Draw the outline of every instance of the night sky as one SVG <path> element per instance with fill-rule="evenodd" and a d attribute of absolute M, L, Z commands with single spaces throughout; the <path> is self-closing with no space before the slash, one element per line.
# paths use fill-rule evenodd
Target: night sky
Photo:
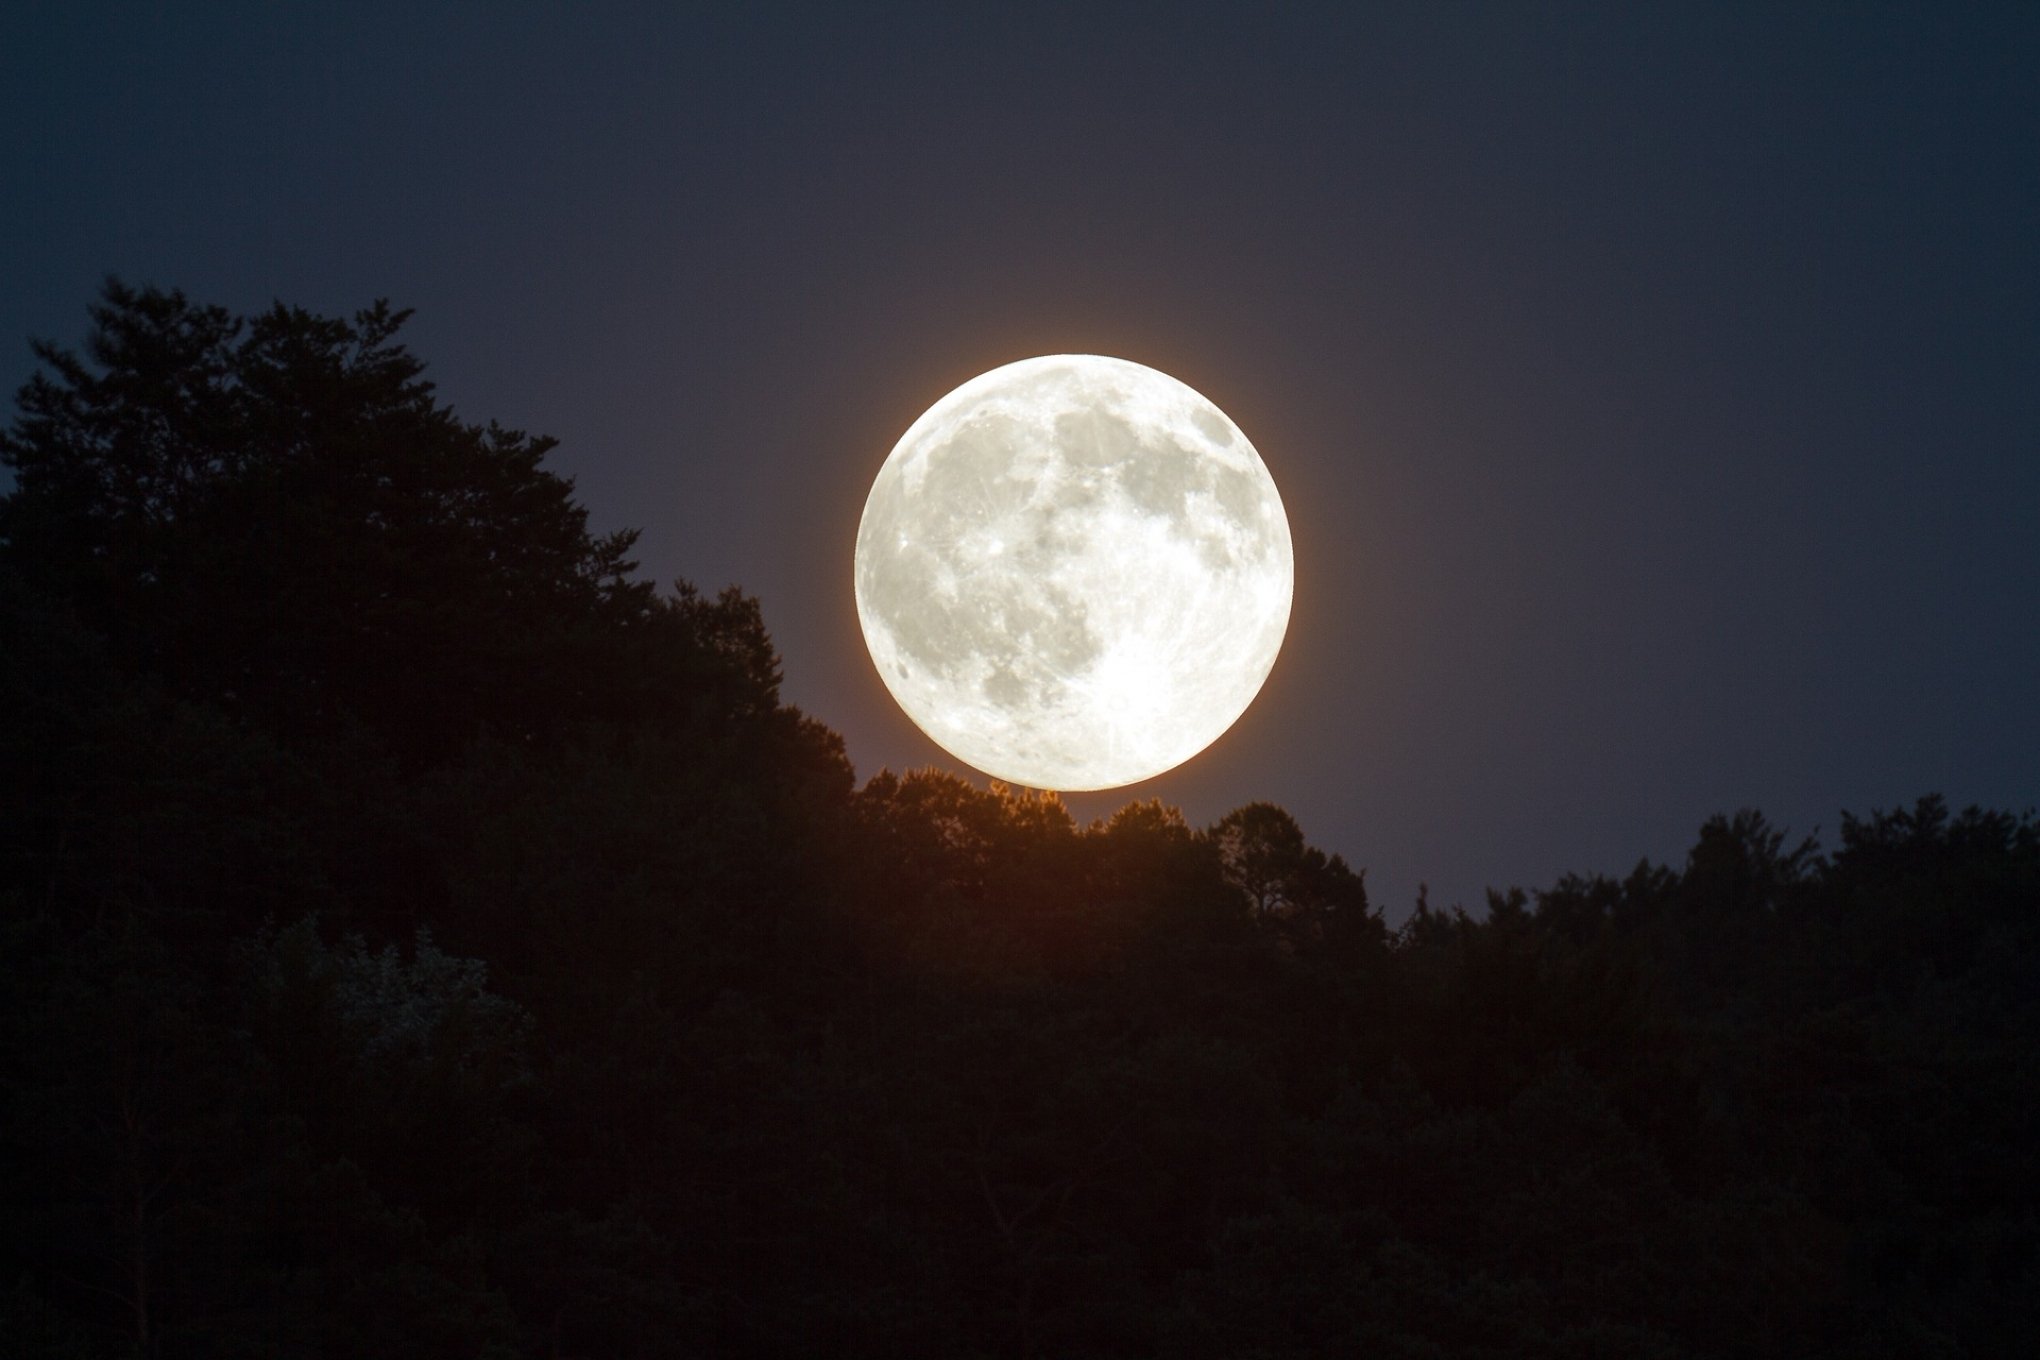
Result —
<path fill-rule="evenodd" d="M 31 335 L 76 344 L 105 274 L 251 310 L 277 300 L 346 313 L 380 296 L 418 310 L 407 337 L 462 415 L 552 434 L 598 530 L 639 525 L 646 571 L 756 594 L 784 660 L 786 696 L 843 734 L 859 773 L 953 762 L 897 711 L 866 658 L 854 615 L 849 557 L 866 488 L 896 438 L 922 409 L 973 373 L 1041 352 L 1104 352 L 1162 368 L 1213 398 L 1255 441 L 1287 501 L 1299 559 L 1290 637 L 1258 702 L 1211 751 L 1156 781 L 1069 800 L 1081 819 L 1157 796 L 1201 824 L 1259 798 L 1288 807 L 1314 842 L 1366 868 L 1376 901 L 1399 920 L 1425 880 L 1437 904 L 1680 856 L 1707 815 L 1753 805 L 1800 833 L 1928 793 L 2020 811 L 2040 794 L 2040 7 L 1438 5 L 1289 11 L 1183 6 L 528 6 L 26 5 L 0 16 L 0 384 L 10 393 L 32 372 Z"/>

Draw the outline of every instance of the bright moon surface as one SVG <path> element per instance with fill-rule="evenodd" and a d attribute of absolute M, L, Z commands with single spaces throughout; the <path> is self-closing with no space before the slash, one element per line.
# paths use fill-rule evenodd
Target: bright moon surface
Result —
<path fill-rule="evenodd" d="M 1084 354 L 1027 359 L 982 374 L 943 397 L 907 430 L 878 473 L 862 516 L 855 553 L 855 591 L 862 632 L 883 681 L 911 719 L 945 750 L 994 778 L 1042 789 L 1076 791 L 1116 787 L 1158 775 L 1202 751 L 1235 721 L 1262 687 L 1285 634 L 1293 592 L 1293 550 L 1286 516 L 1272 478 L 1247 437 L 1208 399 L 1162 372 L 1125 360 Z"/>

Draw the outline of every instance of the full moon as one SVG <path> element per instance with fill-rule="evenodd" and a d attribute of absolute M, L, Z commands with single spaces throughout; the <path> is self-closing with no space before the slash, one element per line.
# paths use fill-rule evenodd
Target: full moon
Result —
<path fill-rule="evenodd" d="M 855 551 L 855 594 L 863 635 L 882 680 L 913 722 L 946 751 L 994 778 L 1041 789 L 1075 791 L 1117 787 L 1157 775 L 1195 756 L 1228 729 L 1258 693 L 1281 646 L 1291 607 L 1294 572 L 1289 525 L 1273 480 L 1251 442 L 1213 402 L 1166 374 L 1130 361 L 1086 354 L 1027 359 L 983 373 L 941 398 L 907 430 L 879 471 L 862 516 Z"/>

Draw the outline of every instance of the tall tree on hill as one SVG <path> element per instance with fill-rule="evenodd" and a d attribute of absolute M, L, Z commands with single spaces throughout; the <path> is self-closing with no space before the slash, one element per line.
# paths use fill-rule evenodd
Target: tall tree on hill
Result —
<path fill-rule="evenodd" d="M 0 552 L 35 593 L 61 601 L 112 645 L 116 662 L 153 675 L 176 696 L 255 715 L 263 724 L 324 736 L 360 725 L 405 763 L 431 762 L 482 730 L 519 740 L 560 719 L 602 713 L 601 670 L 571 665 L 657 613 L 651 584 L 630 579 L 633 532 L 591 536 L 569 482 L 540 466 L 555 441 L 456 419 L 397 336 L 408 315 L 380 302 L 345 321 L 279 305 L 251 318 L 116 281 L 106 285 L 83 356 L 44 342 L 34 347 L 44 366 L 18 394 L 19 415 L 0 443 L 18 485 L 0 504 Z"/>

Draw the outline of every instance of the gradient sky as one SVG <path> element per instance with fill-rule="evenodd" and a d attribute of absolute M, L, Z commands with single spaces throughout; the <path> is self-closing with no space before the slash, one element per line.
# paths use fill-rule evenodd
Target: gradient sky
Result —
<path fill-rule="evenodd" d="M 27 3 L 0 12 L 0 383 L 10 394 L 31 371 L 30 335 L 76 343 L 106 273 L 250 310 L 276 299 L 341 313 L 381 296 L 418 311 L 407 336 L 460 413 L 552 434 L 598 530 L 637 525 L 648 572 L 757 594 L 785 662 L 787 696 L 844 734 L 860 774 L 951 761 L 894 708 L 861 647 L 848 564 L 865 490 L 895 439 L 928 404 L 977 371 L 1040 352 L 1101 352 L 1160 367 L 1214 398 L 1256 442 L 1287 500 L 1299 555 L 1290 638 L 1260 699 L 1218 745 L 1172 775 L 1070 803 L 1083 818 L 1153 795 L 1203 823 L 1256 798 L 1287 806 L 1315 842 L 1361 866 L 1392 920 L 1428 881 L 1434 904 L 1682 855 L 1707 815 L 1753 805 L 1799 833 L 1926 794 L 2022 810 L 2040 797 L 2040 7 L 1974 5 L 1246 6 L 130 5 Z"/>

